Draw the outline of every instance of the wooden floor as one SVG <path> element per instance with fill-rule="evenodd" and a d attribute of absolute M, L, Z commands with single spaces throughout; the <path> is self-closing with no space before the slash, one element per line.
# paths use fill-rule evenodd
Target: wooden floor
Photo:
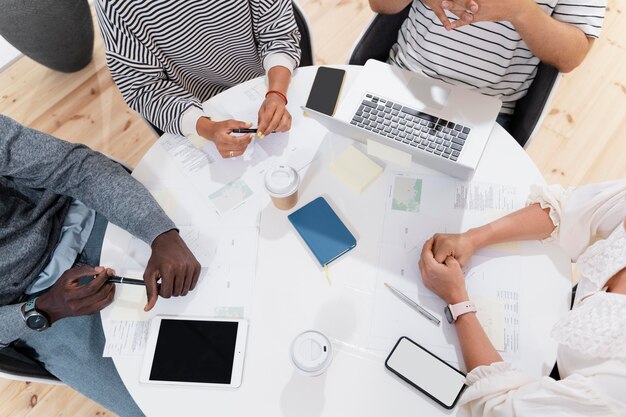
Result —
<path fill-rule="evenodd" d="M 626 177 L 626 29 L 626 0 L 608 0 L 608 9 L 603 31 L 584 64 L 571 74 L 564 75 L 551 109 L 538 135 L 529 147 L 528 152 L 549 182 L 573 185 Z M 140 118 L 125 105 L 105 66 L 101 39 L 97 33 L 94 60 L 86 69 L 74 74 L 61 74 L 46 69 L 27 58 L 22 58 L 0 74 L 0 111 L 24 124 L 64 139 L 85 144 L 133 165 L 137 163 L 154 141 L 155 136 Z M 373 16 L 366 0 L 300 0 L 311 26 L 317 63 L 345 63 L 352 44 Z M 0 417 L 111 416 L 108 411 L 66 387 L 21 383 L 0 380 Z"/>

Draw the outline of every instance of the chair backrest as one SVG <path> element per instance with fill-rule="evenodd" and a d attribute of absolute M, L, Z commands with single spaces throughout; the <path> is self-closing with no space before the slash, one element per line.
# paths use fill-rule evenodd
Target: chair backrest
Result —
<path fill-rule="evenodd" d="M 300 33 L 301 35 L 300 45 L 301 51 L 301 55 L 300 66 L 310 66 L 314 64 L 314 60 L 312 44 L 312 40 L 307 20 L 303 12 L 295 1 L 293 4 L 294 17 Z"/>
<path fill-rule="evenodd" d="M 515 111 L 512 117 L 510 126 L 508 131 L 522 147 L 528 146 L 530 140 L 538 130 L 547 112 L 560 78 L 560 74 L 557 69 L 541 62 L 538 67 L 536 75 L 528 90 L 526 95 L 521 99 L 517 101 Z"/>
<path fill-rule="evenodd" d="M 410 4 L 399 13 L 392 15 L 387 15 L 377 14 L 363 32 L 353 47 L 348 63 L 351 65 L 364 65 L 368 59 L 374 59 L 385 62 L 389 56 L 389 52 L 397 40 L 399 30 L 408 15 L 412 5 Z"/>
<path fill-rule="evenodd" d="M 12 346 L 0 349 L 0 377 L 12 380 L 23 381 L 28 381 L 52 384 L 61 384 L 61 382 L 53 375 L 48 372 L 42 365 L 28 357 Z"/>

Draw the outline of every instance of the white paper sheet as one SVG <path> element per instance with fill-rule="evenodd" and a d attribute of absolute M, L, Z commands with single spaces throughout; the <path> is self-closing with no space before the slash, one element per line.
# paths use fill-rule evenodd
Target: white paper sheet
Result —
<path fill-rule="evenodd" d="M 376 350 L 389 351 L 400 336 L 408 336 L 446 360 L 456 363 L 462 363 L 460 347 L 454 326 L 448 323 L 443 314 L 445 303 L 424 286 L 418 264 L 424 242 L 435 233 L 457 233 L 466 229 L 466 224 L 478 222 L 483 215 L 455 208 L 459 188 L 462 182 L 447 178 L 389 171 L 386 175 L 388 189 L 373 310 L 373 316 L 368 347 Z M 513 255 L 514 251 L 492 248 L 475 255 L 466 269 L 466 280 L 470 298 L 476 297 L 483 300 L 482 324 L 495 346 L 509 358 L 517 358 L 519 343 L 519 317 L 517 309 L 519 298 L 520 257 Z M 394 286 L 442 320 L 441 326 L 436 327 L 403 303 L 384 286 L 385 281 Z M 493 190 L 494 186 L 478 186 L 479 190 Z"/>
<path fill-rule="evenodd" d="M 103 354 L 103 357 L 107 357 L 133 355 L 142 355 L 146 347 L 149 331 L 149 321 L 115 320 L 109 323 L 108 335 Z"/>

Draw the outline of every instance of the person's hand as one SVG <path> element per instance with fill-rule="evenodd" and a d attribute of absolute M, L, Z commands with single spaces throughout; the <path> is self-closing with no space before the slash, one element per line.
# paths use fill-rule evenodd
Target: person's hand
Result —
<path fill-rule="evenodd" d="M 535 2 L 530 0 L 442 0 L 442 8 L 449 11 L 460 19 L 451 23 L 451 28 L 454 29 L 472 23 L 484 21 L 489 22 L 508 21 L 512 22 L 524 14 L 531 7 L 536 7 Z"/>
<path fill-rule="evenodd" d="M 435 260 L 440 263 L 444 263 L 447 257 L 451 256 L 457 260 L 461 267 L 465 267 L 476 250 L 478 249 L 468 233 L 463 233 L 461 234 L 436 234 L 432 237 L 433 243 L 432 251 L 434 255 Z"/>
<path fill-rule="evenodd" d="M 423 4 L 429 7 L 434 13 L 443 25 L 446 30 L 450 30 L 454 27 L 452 26 L 453 22 L 451 22 L 446 14 L 444 9 L 442 5 L 442 0 L 421 0 Z"/>
<path fill-rule="evenodd" d="M 289 130 L 291 126 L 291 116 L 286 108 L 286 104 L 283 98 L 279 95 L 275 93 L 269 93 L 261 105 L 258 114 L 258 130 L 257 135 L 261 138 L 274 131 L 280 132 L 284 132 Z"/>
<path fill-rule="evenodd" d="M 48 317 L 50 324 L 64 318 L 76 316 L 89 315 L 99 311 L 109 305 L 113 301 L 115 290 L 115 285 L 106 281 L 115 273 L 112 269 L 85 265 L 67 270 L 48 291 L 39 297 L 36 302 L 36 308 Z M 80 278 L 96 276 L 93 280 L 84 285 L 79 285 Z"/>
<path fill-rule="evenodd" d="M 475 14 L 479 12 L 479 6 L 476 0 L 440 0 L 442 9 L 449 11 L 459 19 L 451 22 L 448 30 L 454 29 L 475 22 Z"/>
<path fill-rule="evenodd" d="M 144 310 L 148 311 L 152 309 L 156 303 L 159 295 L 167 299 L 173 296 L 184 296 L 196 286 L 201 270 L 201 266 L 180 236 L 176 230 L 171 230 L 156 237 L 152 244 L 152 253 L 144 274 L 144 278 L 148 300 Z M 156 284 L 160 277 L 160 285 Z"/>
<path fill-rule="evenodd" d="M 419 266 L 423 281 L 426 287 L 436 294 L 448 304 L 455 304 L 469 299 L 465 285 L 465 279 L 459 263 L 453 257 L 449 256 L 445 259 L 444 264 L 437 262 L 432 251 L 433 247 L 433 239 L 429 239 L 424 245 L 419 263 Z"/>
<path fill-rule="evenodd" d="M 242 155 L 252 139 L 253 134 L 247 134 L 240 136 L 232 135 L 232 130 L 237 129 L 250 128 L 253 124 L 234 120 L 229 120 L 218 122 L 213 121 L 205 117 L 201 117 L 197 122 L 196 129 L 199 135 L 214 142 L 218 150 L 222 157 L 227 158 L 237 157 Z"/>

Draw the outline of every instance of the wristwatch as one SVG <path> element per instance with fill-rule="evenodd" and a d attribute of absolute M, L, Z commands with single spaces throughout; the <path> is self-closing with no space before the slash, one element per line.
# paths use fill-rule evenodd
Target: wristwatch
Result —
<path fill-rule="evenodd" d="M 476 312 L 477 310 L 476 306 L 474 302 L 470 300 L 451 305 L 447 305 L 444 310 L 445 315 L 449 323 L 454 323 L 458 317 L 464 314 L 472 312 Z"/>
<path fill-rule="evenodd" d="M 37 310 L 35 306 L 37 298 L 37 296 L 24 304 L 23 313 L 23 317 L 27 326 L 31 329 L 37 331 L 42 331 L 50 327 L 49 321 L 46 316 Z"/>

